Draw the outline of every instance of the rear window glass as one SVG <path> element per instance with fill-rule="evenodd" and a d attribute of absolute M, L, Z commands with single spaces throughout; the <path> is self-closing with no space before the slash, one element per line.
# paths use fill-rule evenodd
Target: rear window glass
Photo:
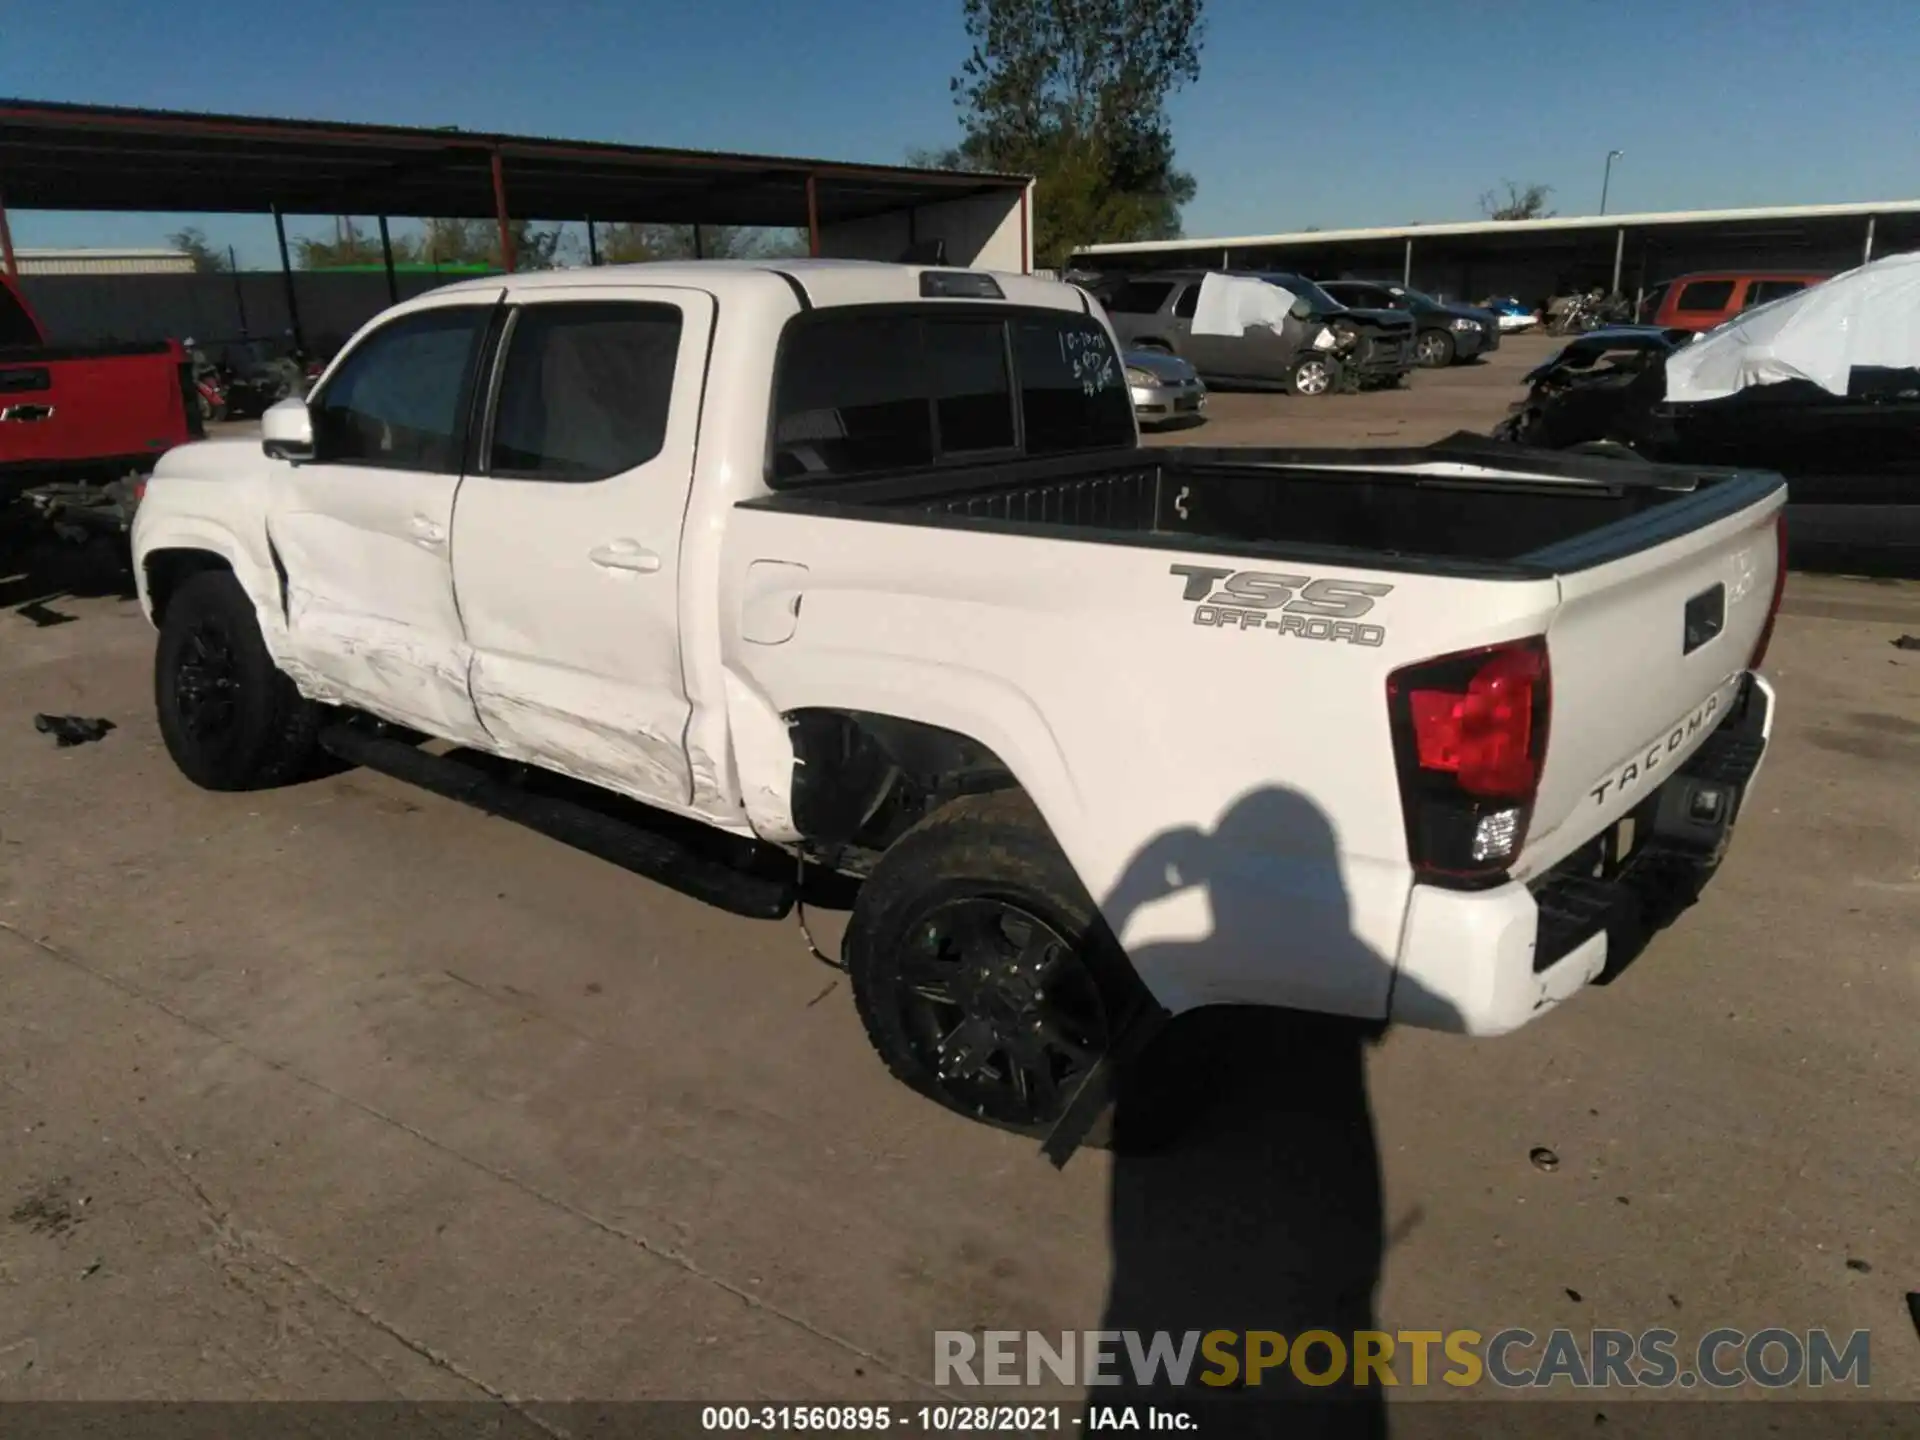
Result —
<path fill-rule="evenodd" d="M 774 475 L 786 479 L 924 466 L 934 459 L 933 420 L 923 358 L 923 322 L 913 315 L 896 314 L 880 316 L 834 316 L 810 323 L 789 335 L 781 361 L 774 433 Z"/>
<path fill-rule="evenodd" d="M 1131 394 L 1105 329 L 1088 316 L 1023 316 L 1014 322 L 1014 354 L 1020 380 L 1026 452 L 1036 454 L 1132 445 L 1135 441 Z"/>
<path fill-rule="evenodd" d="M 1177 318 L 1190 319 L 1195 315 L 1201 286 L 1197 284 L 1190 284 L 1183 291 L 1175 305 L 1174 314 Z"/>
<path fill-rule="evenodd" d="M 794 321 L 781 347 L 772 440 L 772 480 L 778 484 L 924 466 L 944 460 L 1017 453 L 1023 431 L 1027 454 L 1134 444 L 1131 398 L 1106 329 L 1086 315 L 1025 312 L 959 315 L 901 311 L 855 311 Z"/>
<path fill-rule="evenodd" d="M 929 319 L 925 335 L 925 356 L 935 404 L 936 440 L 940 454 L 954 456 L 1011 449 L 1016 440 L 1004 321 L 997 319 L 943 319 Z"/>
<path fill-rule="evenodd" d="M 1107 307 L 1111 312 L 1131 314 L 1154 314 L 1160 310 L 1173 290 L 1172 282 L 1130 281 L 1120 286 Z"/>
<path fill-rule="evenodd" d="M 37 345 L 40 339 L 35 326 L 23 306 L 4 285 L 0 285 L 0 347 Z"/>
<path fill-rule="evenodd" d="M 1684 312 L 1716 312 L 1724 310 L 1731 300 L 1734 282 L 1730 280 L 1709 280 L 1689 283 L 1680 290 L 1675 309 Z"/>
<path fill-rule="evenodd" d="M 1748 307 L 1758 306 L 1800 291 L 1807 288 L 1807 282 L 1788 279 L 1755 280 L 1749 287 L 1746 303 Z"/>

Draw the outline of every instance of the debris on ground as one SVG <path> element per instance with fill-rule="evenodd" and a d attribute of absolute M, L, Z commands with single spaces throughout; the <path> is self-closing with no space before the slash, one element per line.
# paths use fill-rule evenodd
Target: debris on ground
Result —
<path fill-rule="evenodd" d="M 1920 636 L 1908 634 L 1903 634 L 1891 642 L 1896 648 L 1906 650 L 1920 650 Z"/>
<path fill-rule="evenodd" d="M 66 1194 L 68 1180 L 64 1176 L 26 1196 L 7 1216 L 12 1223 L 26 1227 L 34 1233 L 58 1237 L 66 1234 L 79 1224 L 80 1220 Z"/>
<path fill-rule="evenodd" d="M 1910 1292 L 1905 1296 L 1909 1312 L 1917 1334 L 1920 1333 L 1920 1291 Z"/>
<path fill-rule="evenodd" d="M 1844 1261 L 1847 1269 L 1863 1274 L 1871 1272 L 1872 1266 L 1867 1260 L 1849 1257 Z"/>
<path fill-rule="evenodd" d="M 116 728 L 113 722 L 104 718 L 63 715 L 35 714 L 34 721 L 36 730 L 41 733 L 54 735 L 59 749 L 99 741 Z"/>
<path fill-rule="evenodd" d="M 1558 1168 L 1560 1161 L 1556 1152 L 1544 1146 L 1536 1146 L 1529 1153 L 1530 1160 L 1535 1167 L 1546 1172 L 1552 1172 Z"/>

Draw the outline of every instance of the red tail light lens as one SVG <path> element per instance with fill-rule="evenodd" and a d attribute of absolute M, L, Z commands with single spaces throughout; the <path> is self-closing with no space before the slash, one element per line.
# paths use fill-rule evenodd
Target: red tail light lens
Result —
<path fill-rule="evenodd" d="M 1423 876 L 1455 883 L 1500 878 L 1523 844 L 1545 758 L 1551 706 L 1550 666 L 1545 637 L 1534 637 L 1494 647 L 1436 658 L 1394 671 L 1388 681 L 1388 701 L 1411 858 Z"/>
<path fill-rule="evenodd" d="M 1546 672 L 1545 647 L 1496 651 L 1469 677 L 1464 692 L 1420 683 L 1417 675 L 1407 693 L 1419 764 L 1422 769 L 1454 773 L 1461 789 L 1471 795 L 1493 798 L 1529 798 L 1538 781 L 1538 757 L 1533 749 L 1535 687 Z"/>
<path fill-rule="evenodd" d="M 1775 526 L 1778 563 L 1768 614 L 1748 666 L 1750 670 L 1758 670 L 1761 666 L 1770 644 L 1779 610 L 1782 602 L 1788 567 L 1788 546 L 1785 507 L 1776 514 Z"/>

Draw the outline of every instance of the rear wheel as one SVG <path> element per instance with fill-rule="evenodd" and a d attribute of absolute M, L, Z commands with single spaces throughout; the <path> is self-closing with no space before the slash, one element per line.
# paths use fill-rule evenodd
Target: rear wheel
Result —
<path fill-rule="evenodd" d="M 224 791 L 264 788 L 302 778 L 316 759 L 319 712 L 275 666 L 261 636 L 252 603 L 231 571 L 202 572 L 186 580 L 166 604 L 154 666 L 157 721 L 168 753 L 184 775 L 202 788 Z"/>
<path fill-rule="evenodd" d="M 846 937 L 846 963 L 858 1010 L 871 1041 L 897 1079 L 954 1111 L 1037 1137 L 1050 1131 L 1090 1071 L 1108 1053 L 1141 992 L 1132 971 L 1043 822 L 1026 797 L 1008 792 L 960 799 L 927 817 L 888 850 L 861 891 Z"/>
<path fill-rule="evenodd" d="M 1455 344 L 1450 334 L 1440 330 L 1425 330 L 1418 335 L 1415 346 L 1417 363 L 1426 368 L 1443 368 L 1451 364 L 1455 356 Z"/>
<path fill-rule="evenodd" d="M 1327 394 L 1336 385 L 1337 375 L 1335 363 L 1322 355 L 1312 354 L 1295 361 L 1288 374 L 1288 387 L 1291 393 L 1304 396 L 1317 396 Z"/>

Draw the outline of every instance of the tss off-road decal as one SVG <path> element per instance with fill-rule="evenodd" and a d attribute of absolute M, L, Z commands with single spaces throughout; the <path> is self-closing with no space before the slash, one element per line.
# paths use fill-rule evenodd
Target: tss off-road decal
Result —
<path fill-rule="evenodd" d="M 1169 571 L 1184 580 L 1183 600 L 1194 605 L 1193 623 L 1201 627 L 1269 630 L 1305 639 L 1342 642 L 1375 648 L 1383 644 L 1387 633 L 1382 625 L 1358 623 L 1372 610 L 1377 600 L 1391 592 L 1393 585 L 1334 578 L 1314 578 L 1306 575 L 1234 570 L 1230 568 L 1175 564 Z"/>

